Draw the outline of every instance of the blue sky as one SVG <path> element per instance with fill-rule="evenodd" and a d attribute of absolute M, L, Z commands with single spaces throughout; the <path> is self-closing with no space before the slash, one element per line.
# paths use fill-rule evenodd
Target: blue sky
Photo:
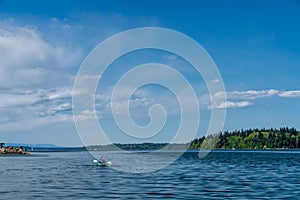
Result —
<path fill-rule="evenodd" d="M 278 128 L 284 126 L 300 128 L 300 1 L 295 0 L 281 1 L 258 1 L 254 0 L 238 1 L 157 1 L 113 1 L 45 1 L 31 0 L 25 1 L 9 0 L 0 0 L 0 140 L 6 142 L 29 143 L 49 143 L 70 146 L 82 145 L 74 124 L 72 114 L 72 95 L 74 79 L 81 63 L 91 50 L 102 41 L 116 33 L 134 28 L 153 26 L 168 28 L 184 33 L 195 40 L 204 47 L 216 64 L 222 76 L 226 90 L 227 100 L 213 107 L 228 110 L 223 130 L 270 127 Z M 201 109 L 201 120 L 197 136 L 202 136 L 206 130 L 210 119 L 210 106 L 207 99 L 208 92 L 204 82 L 184 60 L 167 52 L 150 50 L 131 53 L 113 63 L 110 69 L 104 75 L 96 94 L 96 104 L 97 114 L 111 140 L 115 142 L 145 142 L 141 140 L 137 140 L 122 134 L 113 122 L 109 105 L 112 89 L 119 77 L 133 66 L 153 61 L 172 66 L 186 76 L 195 88 Z M 132 116 L 138 125 L 145 125 L 150 122 L 146 111 L 152 104 L 161 103 L 170 113 L 165 129 L 157 136 L 144 141 L 164 142 L 169 140 L 178 125 L 178 103 L 172 94 L 164 88 L 153 85 L 139 89 L 132 98 Z"/>

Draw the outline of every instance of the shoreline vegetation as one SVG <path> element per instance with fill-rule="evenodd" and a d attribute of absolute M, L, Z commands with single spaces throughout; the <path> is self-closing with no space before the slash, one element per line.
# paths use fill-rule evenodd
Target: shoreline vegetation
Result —
<path fill-rule="evenodd" d="M 283 127 L 279 129 L 272 129 L 274 128 L 266 129 L 264 128 L 260 129 L 256 129 L 236 130 L 231 132 L 227 131 L 218 133 L 216 136 L 209 136 L 205 138 L 196 139 L 192 141 L 191 146 L 192 148 L 197 149 L 202 143 L 202 145 L 208 140 L 212 140 L 211 138 L 217 137 L 217 139 L 215 144 L 215 148 L 220 149 L 233 149 L 231 148 L 240 149 L 295 149 L 300 148 L 300 132 L 294 128 Z"/>
<path fill-rule="evenodd" d="M 275 149 L 300 149 L 300 132 L 294 128 L 282 127 L 284 128 L 276 129 L 271 128 L 269 129 L 261 128 L 263 129 L 245 129 L 237 130 L 229 132 L 229 131 L 220 132 L 216 134 L 200 137 L 202 138 L 195 139 L 189 143 L 180 144 L 158 143 L 147 143 L 125 144 L 120 144 L 96 145 L 86 146 L 85 149 L 92 151 L 116 151 L 125 150 L 129 151 L 140 150 L 183 150 L 187 149 L 191 150 L 208 149 Z"/>
<path fill-rule="evenodd" d="M 29 154 L 29 152 L 50 152 L 83 151 L 119 151 L 123 150 L 130 151 L 153 151 L 160 150 L 164 151 L 181 150 L 195 150 L 216 149 L 214 150 L 222 149 L 229 150 L 246 149 L 250 150 L 255 149 L 300 149 L 300 132 L 294 128 L 282 127 L 284 128 L 276 129 L 271 128 L 269 129 L 244 129 L 232 131 L 226 131 L 211 135 L 201 137 L 188 143 L 177 144 L 169 143 L 139 143 L 125 144 L 117 143 L 105 145 L 94 145 L 79 147 L 59 147 L 54 145 L 45 147 L 39 146 L 22 146 L 18 147 L 12 146 L 4 146 L 4 143 L 0 143 L 0 154 Z"/>

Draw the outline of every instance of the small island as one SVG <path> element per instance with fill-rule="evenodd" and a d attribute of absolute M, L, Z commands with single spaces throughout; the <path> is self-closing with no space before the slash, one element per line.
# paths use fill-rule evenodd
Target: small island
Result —
<path fill-rule="evenodd" d="M 4 145 L 6 143 L 0 143 L 0 154 L 20 154 L 24 155 L 25 154 L 29 154 L 22 146 L 18 147 L 6 146 L 5 148 Z"/>

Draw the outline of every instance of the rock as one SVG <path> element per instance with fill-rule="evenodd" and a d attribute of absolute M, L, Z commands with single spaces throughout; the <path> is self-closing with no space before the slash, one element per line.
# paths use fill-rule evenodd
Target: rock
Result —
<path fill-rule="evenodd" d="M 19 147 L 17 148 L 10 146 L 6 146 L 8 147 L 4 147 L 0 148 L 0 154 L 29 154 L 23 147 Z"/>

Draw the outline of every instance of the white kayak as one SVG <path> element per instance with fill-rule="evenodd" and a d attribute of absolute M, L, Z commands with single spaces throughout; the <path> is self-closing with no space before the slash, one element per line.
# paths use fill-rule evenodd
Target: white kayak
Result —
<path fill-rule="evenodd" d="M 112 162 L 108 161 L 109 162 L 102 163 L 99 161 L 95 159 L 95 160 L 92 161 L 98 166 L 111 166 L 112 164 Z"/>

